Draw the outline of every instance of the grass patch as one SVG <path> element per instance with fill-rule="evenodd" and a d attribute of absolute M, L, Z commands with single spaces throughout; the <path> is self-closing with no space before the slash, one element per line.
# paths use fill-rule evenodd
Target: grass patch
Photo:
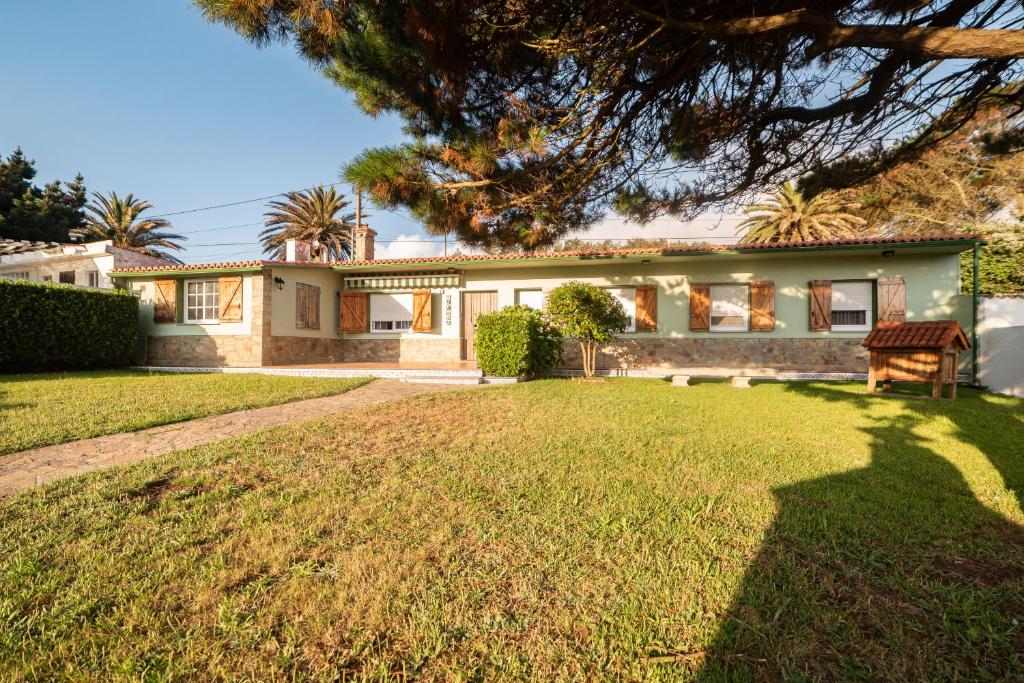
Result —
<path fill-rule="evenodd" d="M 339 379 L 275 376 L 257 374 L 169 373 L 138 371 L 101 371 L 11 375 L 0 375 L 0 455 L 36 447 L 103 435 L 129 431 L 244 409 L 266 406 L 341 393 L 366 383 L 369 379 Z"/>
<path fill-rule="evenodd" d="M 1024 401 L 964 390 L 956 403 L 867 397 L 861 385 L 763 384 L 743 391 L 715 383 L 680 390 L 659 382 L 629 380 L 598 383 L 551 381 L 415 398 L 157 458 L 137 466 L 72 478 L 0 502 L 0 678 L 388 679 L 405 676 L 431 679 L 779 680 L 784 679 L 1006 680 L 1024 678 L 1024 460 Z"/>

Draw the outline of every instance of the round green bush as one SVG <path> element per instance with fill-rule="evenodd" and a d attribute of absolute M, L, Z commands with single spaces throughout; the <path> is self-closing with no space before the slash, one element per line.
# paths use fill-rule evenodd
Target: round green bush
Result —
<path fill-rule="evenodd" d="M 545 320 L 541 313 L 527 306 L 511 306 L 480 317 L 477 321 L 474 345 L 478 366 L 488 376 L 527 378 L 546 375 L 560 363 L 562 351 L 561 334 Z"/>

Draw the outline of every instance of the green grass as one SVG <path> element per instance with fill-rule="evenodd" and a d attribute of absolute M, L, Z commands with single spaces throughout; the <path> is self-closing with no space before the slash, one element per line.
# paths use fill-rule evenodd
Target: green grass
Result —
<path fill-rule="evenodd" d="M 1020 680 L 1024 675 L 1024 402 L 964 389 L 955 403 L 865 396 L 861 385 L 761 384 L 745 391 L 712 382 L 681 390 L 656 381 L 550 381 L 416 398 L 162 457 L 141 465 L 74 478 L 0 502 L 0 678 L 313 680 L 419 678 L 427 680 L 560 679 L 653 680 Z"/>
<path fill-rule="evenodd" d="M 238 374 L 178 374 L 138 371 L 103 371 L 12 375 L 0 375 L 0 455 L 36 447 L 120 432 L 130 431 L 222 413 L 342 393 L 365 383 L 367 379 L 334 379 Z"/>

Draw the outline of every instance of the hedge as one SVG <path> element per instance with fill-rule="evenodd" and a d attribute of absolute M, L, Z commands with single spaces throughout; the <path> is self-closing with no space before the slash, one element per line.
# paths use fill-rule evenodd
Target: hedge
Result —
<path fill-rule="evenodd" d="M 78 288 L 67 285 L 0 279 L 0 371 L 13 372 L 58 369 L 78 369 L 122 366 L 128 364 L 136 348 L 138 329 L 138 299 L 133 293 L 121 290 L 101 290 Z"/>
<path fill-rule="evenodd" d="M 547 375 L 562 359 L 561 334 L 551 326 L 538 311 L 526 306 L 511 306 L 477 318 L 474 345 L 478 367 L 488 376 L 511 377 L 529 377 Z"/>

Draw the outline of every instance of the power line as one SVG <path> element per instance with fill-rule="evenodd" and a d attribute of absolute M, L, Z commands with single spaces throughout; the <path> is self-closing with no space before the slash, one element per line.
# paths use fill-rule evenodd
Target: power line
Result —
<path fill-rule="evenodd" d="M 289 194 L 289 192 L 282 192 L 271 195 L 244 200 L 222 204 L 208 206 L 150 216 L 150 218 L 163 218 L 172 216 L 188 214 L 217 209 L 242 205 L 275 198 Z M 339 181 L 334 183 L 322 184 L 326 187 L 334 187 L 345 183 Z M 301 192 L 311 190 L 318 186 L 311 186 L 301 190 L 291 191 L 294 192 Z"/>

